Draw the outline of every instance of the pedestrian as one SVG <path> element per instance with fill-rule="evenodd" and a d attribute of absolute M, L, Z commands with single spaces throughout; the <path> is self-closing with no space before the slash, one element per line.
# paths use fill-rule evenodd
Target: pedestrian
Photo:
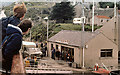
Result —
<path fill-rule="evenodd" d="M 13 16 L 11 16 L 6 18 L 2 18 L 1 21 L 2 23 L 0 23 L 1 24 L 3 25 L 1 25 L 2 27 L 2 41 L 6 35 L 6 30 L 8 26 L 8 24 L 11 24 L 17 26 L 21 21 L 24 17 L 27 10 L 27 9 L 24 3 L 21 4 L 16 4 L 13 9 Z"/>
<path fill-rule="evenodd" d="M 24 20 L 17 26 L 16 26 L 9 24 L 7 29 L 6 32 L 7 35 L 4 39 L 2 43 L 2 48 L 3 46 L 2 50 L 2 54 L 4 59 L 3 62 L 2 67 L 7 70 L 11 70 L 12 60 L 13 56 L 17 54 L 18 54 L 22 44 L 22 36 L 28 33 L 32 26 L 32 21 L 28 20 Z"/>
<path fill-rule="evenodd" d="M 52 51 L 52 59 L 56 60 L 55 59 L 55 50 L 53 46 Z"/>
<path fill-rule="evenodd" d="M 47 57 L 47 44 L 45 47 L 45 53 Z"/>
<path fill-rule="evenodd" d="M 60 52 L 57 48 L 56 52 L 56 56 L 58 59 L 59 61 L 60 56 Z"/>
<path fill-rule="evenodd" d="M 43 50 L 43 43 L 41 43 L 41 47 Z"/>
<path fill-rule="evenodd" d="M 38 42 L 36 42 L 36 48 L 38 48 Z"/>

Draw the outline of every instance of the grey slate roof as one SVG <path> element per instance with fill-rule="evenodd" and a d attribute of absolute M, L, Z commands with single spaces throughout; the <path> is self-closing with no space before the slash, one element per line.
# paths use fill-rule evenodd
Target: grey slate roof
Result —
<path fill-rule="evenodd" d="M 66 44 L 74 46 L 76 46 L 80 47 L 91 39 L 95 37 L 98 33 L 94 32 L 95 33 L 89 32 L 75 31 L 65 30 L 63 30 L 61 31 L 49 39 L 49 41 L 54 42 Z"/>
<path fill-rule="evenodd" d="M 114 9 L 112 8 L 107 8 L 103 9 L 96 9 L 95 11 L 96 15 L 100 15 L 109 17 L 113 17 L 114 15 Z"/>

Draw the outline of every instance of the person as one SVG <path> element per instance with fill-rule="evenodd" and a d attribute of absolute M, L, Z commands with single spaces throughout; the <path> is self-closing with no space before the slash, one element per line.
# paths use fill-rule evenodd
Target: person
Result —
<path fill-rule="evenodd" d="M 2 55 L 4 59 L 3 63 L 5 64 L 2 64 L 2 67 L 7 70 L 11 70 L 12 60 L 13 56 L 17 54 L 18 54 L 22 44 L 22 36 L 26 34 L 28 34 L 28 33 L 32 26 L 32 21 L 30 20 L 24 20 L 17 26 L 13 26 L 15 25 L 8 24 L 8 27 L 6 31 L 7 36 L 5 37 L 2 43 L 2 46 L 4 44 L 3 48 L 2 49 Z"/>
<path fill-rule="evenodd" d="M 36 42 L 36 48 L 38 48 L 38 42 Z"/>
<path fill-rule="evenodd" d="M 60 56 L 60 52 L 57 48 L 56 54 L 56 58 L 57 56 L 59 61 Z"/>
<path fill-rule="evenodd" d="M 24 3 L 20 4 L 16 4 L 13 9 L 13 16 L 8 17 L 6 18 L 2 18 L 1 21 L 2 23 L 0 23 L 1 24 L 2 24 L 2 41 L 5 37 L 6 35 L 6 29 L 9 23 L 10 24 L 17 26 L 21 21 L 24 17 L 27 10 L 27 9 Z"/>
<path fill-rule="evenodd" d="M 45 54 L 47 57 L 47 46 L 45 46 Z"/>
<path fill-rule="evenodd" d="M 52 59 L 56 60 L 55 59 L 55 50 L 53 46 L 52 51 Z"/>
<path fill-rule="evenodd" d="M 43 41 L 41 44 L 41 48 L 43 48 Z"/>

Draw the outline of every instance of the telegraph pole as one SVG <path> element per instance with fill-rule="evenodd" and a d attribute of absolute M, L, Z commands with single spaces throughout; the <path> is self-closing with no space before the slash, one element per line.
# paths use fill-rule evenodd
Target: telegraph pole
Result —
<path fill-rule="evenodd" d="M 85 18 L 84 11 L 84 3 L 83 5 L 84 1 L 85 0 L 82 0 L 82 8 L 83 14 L 82 12 L 83 16 L 83 20 L 82 27 L 82 31 L 84 31 L 84 25 L 85 20 L 84 16 Z"/>
<path fill-rule="evenodd" d="M 48 29 L 49 21 L 48 19 L 47 21 L 47 42 L 48 40 L 48 31 L 49 27 Z"/>
<path fill-rule="evenodd" d="M 93 4 L 92 11 L 93 9 L 92 20 L 92 32 L 94 32 L 94 0 L 93 0 Z"/>
<path fill-rule="evenodd" d="M 48 17 L 43 18 L 47 21 L 47 42 L 48 40 L 48 31 L 49 27 L 48 29 L 49 21 Z"/>
<path fill-rule="evenodd" d="M 116 42 L 117 38 L 116 40 L 117 35 L 117 31 L 116 18 L 117 18 L 116 11 L 116 0 L 114 2 L 114 22 L 115 26 L 114 31 L 114 42 Z"/>
<path fill-rule="evenodd" d="M 82 60 L 83 58 L 82 62 L 83 60 L 82 64 L 82 68 L 86 67 L 84 65 L 84 24 L 85 20 L 84 11 L 84 0 L 82 0 L 82 8 L 83 12 L 82 15 L 83 13 L 83 18 L 82 27 L 82 31 L 81 36 L 82 34 L 81 38 L 82 36 L 82 42 L 81 40 L 82 44 L 83 57 Z"/>

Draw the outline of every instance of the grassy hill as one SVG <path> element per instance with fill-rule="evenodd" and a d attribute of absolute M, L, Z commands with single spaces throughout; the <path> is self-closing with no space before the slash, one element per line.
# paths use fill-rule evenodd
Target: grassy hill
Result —
<path fill-rule="evenodd" d="M 52 6 L 54 6 L 54 3 L 37 2 L 25 2 L 25 4 L 27 8 L 27 13 L 25 15 L 25 19 L 32 18 L 30 19 L 34 22 L 34 26 L 31 31 L 32 33 L 32 40 L 35 41 L 41 41 L 46 40 L 47 32 L 47 28 L 44 18 L 47 16 L 49 16 L 52 9 Z M 80 25 L 74 25 L 71 23 L 61 23 L 57 24 L 53 23 L 50 23 L 49 26 L 49 38 L 56 34 L 57 33 L 62 30 L 76 30 L 80 31 L 82 30 L 82 26 Z M 12 5 L 2 8 L 5 10 L 5 14 L 8 16 L 12 15 L 13 13 L 13 6 L 16 4 L 14 3 L 10 4 Z M 85 30 L 87 31 L 91 31 L 92 29 L 93 28 L 89 25 L 85 25 Z M 30 34 L 29 34 L 25 36 L 26 39 L 30 37 Z M 95 29 L 100 28 L 100 26 L 95 26 Z"/>

